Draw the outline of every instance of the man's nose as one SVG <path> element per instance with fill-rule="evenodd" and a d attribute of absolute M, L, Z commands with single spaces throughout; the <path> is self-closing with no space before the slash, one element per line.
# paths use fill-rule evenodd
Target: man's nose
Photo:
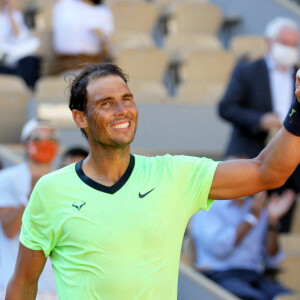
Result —
<path fill-rule="evenodd" d="M 121 101 L 119 102 L 117 102 L 117 104 L 115 112 L 116 115 L 121 115 L 126 113 L 127 112 L 127 108 L 125 104 Z"/>

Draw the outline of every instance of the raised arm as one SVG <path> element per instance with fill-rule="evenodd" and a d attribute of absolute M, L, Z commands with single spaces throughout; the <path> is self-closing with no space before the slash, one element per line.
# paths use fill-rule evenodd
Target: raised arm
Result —
<path fill-rule="evenodd" d="M 17 38 L 22 38 L 28 34 L 29 32 L 27 27 L 24 21 L 24 19 L 23 15 L 20 11 L 16 10 L 15 9 L 15 4 L 13 0 L 8 0 L 7 3 L 6 10 L 7 8 L 7 16 L 11 25 L 12 32 L 14 37 Z"/>
<path fill-rule="evenodd" d="M 18 256 L 15 268 L 14 273 L 8 285 L 6 293 L 6 300 L 31 300 L 36 298 L 38 280 L 46 262 L 46 258 L 43 251 L 41 250 L 38 251 L 29 249 L 24 246 L 20 243 Z"/>
<path fill-rule="evenodd" d="M 220 163 L 216 171 L 210 192 L 209 197 L 213 199 L 232 199 L 254 194 L 263 190 L 267 190 L 282 186 L 300 162 L 300 137 L 291 133 L 284 128 L 282 128 L 262 152 L 255 159 L 241 160 L 233 160 Z M 293 121 L 290 125 L 296 130 L 293 131 L 300 135 L 300 108 L 293 109 L 288 113 L 293 117 Z M 298 70 L 296 81 L 296 94 L 298 101 L 297 105 L 299 106 L 300 92 L 300 79 Z"/>

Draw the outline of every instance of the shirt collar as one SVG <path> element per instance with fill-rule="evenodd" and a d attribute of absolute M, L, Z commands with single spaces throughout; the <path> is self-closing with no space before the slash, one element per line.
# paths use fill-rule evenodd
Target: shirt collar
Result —
<path fill-rule="evenodd" d="M 293 73 L 293 67 L 287 68 L 286 71 L 281 71 L 278 66 L 278 65 L 271 55 L 269 53 L 266 57 L 265 55 L 265 60 L 267 67 L 269 71 L 279 71 L 283 74 L 287 74 L 292 75 Z"/>

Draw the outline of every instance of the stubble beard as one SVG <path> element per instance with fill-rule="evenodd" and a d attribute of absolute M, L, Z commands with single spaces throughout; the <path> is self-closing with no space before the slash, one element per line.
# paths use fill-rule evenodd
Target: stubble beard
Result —
<path fill-rule="evenodd" d="M 102 149 L 108 151 L 115 151 L 119 149 L 120 150 L 125 150 L 134 140 L 136 130 L 136 128 L 132 137 L 128 142 L 121 143 L 115 142 L 113 141 L 115 140 L 110 140 L 110 143 L 101 140 L 101 135 L 100 137 L 96 137 L 93 135 L 92 134 L 93 142 L 93 143 L 99 145 L 97 146 L 101 146 Z"/>

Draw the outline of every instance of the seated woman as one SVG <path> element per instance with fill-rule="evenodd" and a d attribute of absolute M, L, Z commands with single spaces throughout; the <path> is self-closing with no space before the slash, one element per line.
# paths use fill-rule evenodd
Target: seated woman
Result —
<path fill-rule="evenodd" d="M 97 63 L 105 61 L 110 55 L 110 37 L 114 29 L 113 15 L 109 8 L 103 5 L 101 0 L 59 0 L 54 4 L 53 13 L 53 36 L 54 50 L 56 54 L 56 61 L 53 72 L 58 74 L 68 70 L 80 68 L 85 62 Z"/>
<path fill-rule="evenodd" d="M 5 74 L 9 74 L 19 76 L 26 82 L 27 86 L 33 89 L 39 77 L 40 67 L 40 63 L 39 58 L 34 56 L 34 53 L 38 48 L 40 44 L 39 40 L 30 36 L 29 30 L 25 24 L 22 13 L 14 8 L 14 0 L 2 0 L 0 3 L 0 73 Z"/>

